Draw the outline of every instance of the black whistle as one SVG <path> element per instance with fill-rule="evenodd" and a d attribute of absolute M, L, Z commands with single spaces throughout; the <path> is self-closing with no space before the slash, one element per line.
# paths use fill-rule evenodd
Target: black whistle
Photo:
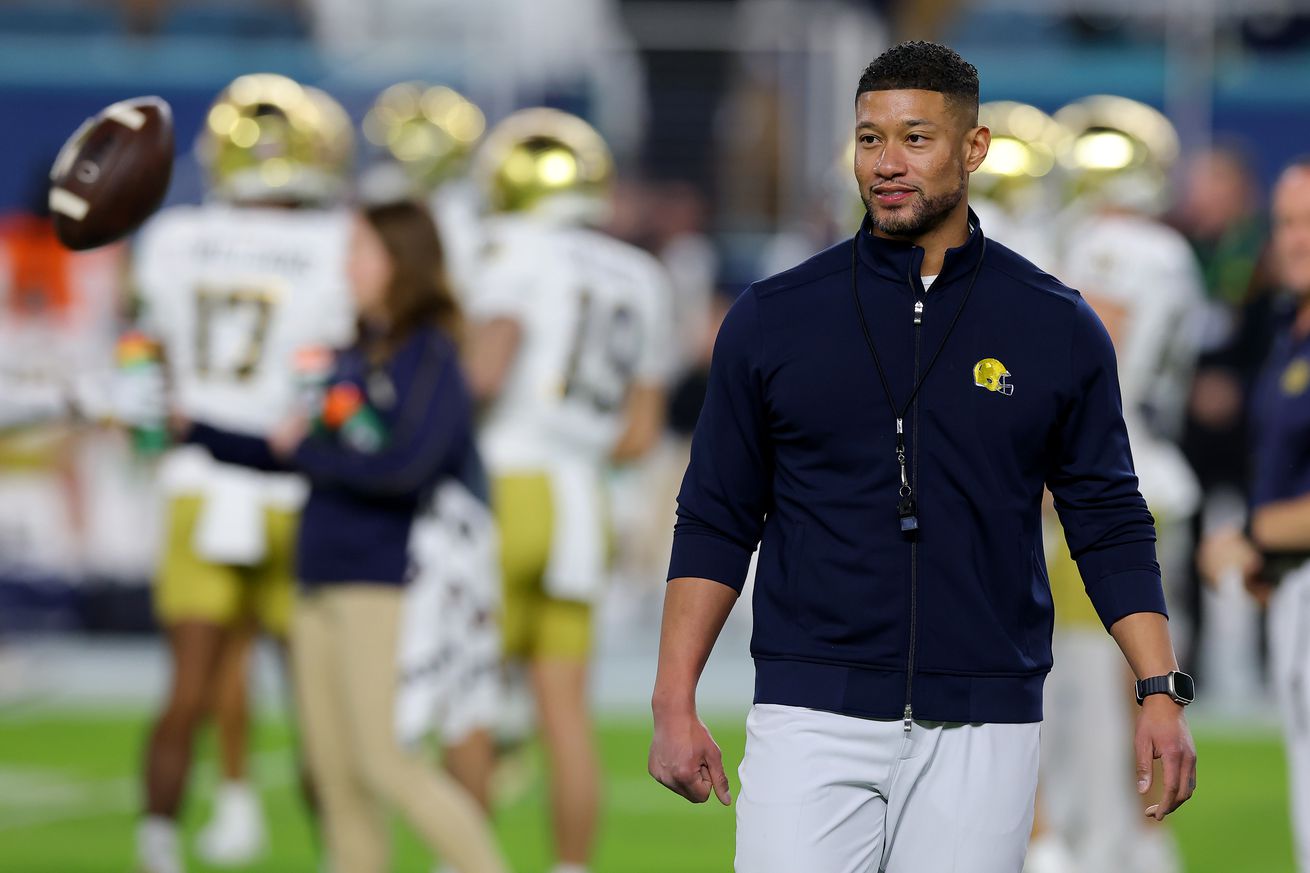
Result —
<path fill-rule="evenodd" d="M 900 528 L 902 532 L 911 534 L 917 531 L 919 526 L 917 516 L 917 506 L 912 496 L 905 496 L 898 501 L 898 514 L 900 522 Z"/>

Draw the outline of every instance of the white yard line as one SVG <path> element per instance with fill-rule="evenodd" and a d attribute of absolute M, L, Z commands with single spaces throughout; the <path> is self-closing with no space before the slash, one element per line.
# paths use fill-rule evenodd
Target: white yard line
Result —
<path fill-rule="evenodd" d="M 44 768 L 4 767 L 0 769 L 0 834 L 73 821 L 128 815 L 135 809 L 139 792 L 139 783 L 135 776 L 96 780 L 75 780 L 62 771 Z M 678 802 L 650 778 L 625 777 L 607 780 L 605 788 L 606 807 L 610 810 L 633 814 L 670 812 Z M 255 756 L 254 765 L 260 777 L 257 784 L 264 790 L 279 790 L 291 786 L 296 781 L 290 749 L 261 752 Z M 197 769 L 194 788 L 203 797 L 217 781 L 217 770 L 212 761 L 206 761 Z"/>
<path fill-rule="evenodd" d="M 0 833 L 44 826 L 54 823 L 128 814 L 135 808 L 139 794 L 139 781 L 137 776 L 95 780 L 77 780 L 60 770 L 28 767 L 11 768 L 3 767 L 0 771 Z M 257 752 L 252 761 L 261 788 L 282 789 L 297 781 L 290 749 Z M 205 795 L 218 780 L 218 771 L 212 760 L 199 764 L 194 777 L 194 788 Z"/>

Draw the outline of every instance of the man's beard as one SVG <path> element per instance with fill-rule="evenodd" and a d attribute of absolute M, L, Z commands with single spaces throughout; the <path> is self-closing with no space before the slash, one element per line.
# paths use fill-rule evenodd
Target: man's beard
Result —
<path fill-rule="evenodd" d="M 939 226 L 964 197 L 967 190 L 967 179 L 962 179 L 960 185 L 952 191 L 932 196 L 920 194 L 914 201 L 909 210 L 900 210 L 880 218 L 875 208 L 875 204 L 871 190 L 862 192 L 862 197 L 874 231 L 886 236 L 912 239 L 920 237 Z"/>

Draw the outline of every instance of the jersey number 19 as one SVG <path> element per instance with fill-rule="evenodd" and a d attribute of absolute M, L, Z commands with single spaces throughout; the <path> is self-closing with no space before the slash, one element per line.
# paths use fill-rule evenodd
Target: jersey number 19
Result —
<path fill-rule="evenodd" d="M 586 403 L 602 414 L 612 413 L 623 404 L 636 365 L 640 327 L 633 308 L 622 303 L 610 304 L 597 299 L 591 291 L 585 289 L 580 292 L 577 321 L 566 368 L 563 391 L 565 399 Z"/>

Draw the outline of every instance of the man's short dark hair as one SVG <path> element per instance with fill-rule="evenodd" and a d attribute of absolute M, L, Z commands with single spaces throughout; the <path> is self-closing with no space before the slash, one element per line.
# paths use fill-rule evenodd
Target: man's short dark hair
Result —
<path fill-rule="evenodd" d="M 861 77 L 856 97 L 866 92 L 888 90 L 923 90 L 941 92 L 952 105 L 967 110 L 971 119 L 976 121 L 979 93 L 978 73 L 976 67 L 962 58 L 956 51 L 944 45 L 923 41 L 909 41 L 897 45 L 884 52 L 866 67 Z"/>

